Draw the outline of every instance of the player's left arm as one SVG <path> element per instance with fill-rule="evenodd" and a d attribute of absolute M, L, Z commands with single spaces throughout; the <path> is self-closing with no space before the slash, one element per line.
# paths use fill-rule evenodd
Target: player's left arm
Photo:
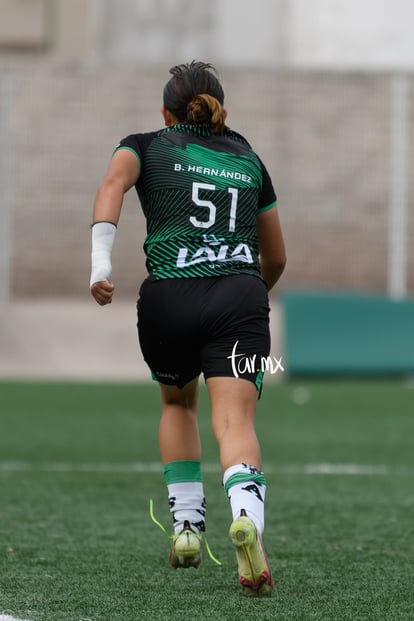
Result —
<path fill-rule="evenodd" d="M 264 164 L 259 158 L 262 171 L 262 186 L 259 198 L 259 207 L 256 220 L 256 227 L 259 246 L 259 252 L 260 268 L 262 276 L 269 290 L 273 287 L 283 273 L 286 263 L 286 251 L 277 206 L 277 199 L 271 178 Z"/>
<path fill-rule="evenodd" d="M 136 154 L 128 149 L 119 149 L 114 155 L 96 193 L 93 211 L 92 226 L 92 270 L 90 283 L 91 293 L 99 305 L 105 305 L 111 303 L 114 290 L 114 286 L 111 280 L 112 265 L 111 260 L 111 253 L 115 238 L 116 228 L 120 217 L 124 195 L 136 182 L 140 173 L 140 162 Z"/>
<path fill-rule="evenodd" d="M 258 213 L 256 222 L 259 245 L 259 255 L 261 273 L 269 291 L 273 287 L 283 273 L 286 263 L 286 252 L 278 211 L 276 205 L 269 209 Z"/>

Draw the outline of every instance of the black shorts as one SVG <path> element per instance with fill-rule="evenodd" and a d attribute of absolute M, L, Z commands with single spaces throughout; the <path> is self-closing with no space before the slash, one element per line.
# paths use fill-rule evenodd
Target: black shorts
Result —
<path fill-rule="evenodd" d="M 231 276 L 157 280 L 150 276 L 142 283 L 137 304 L 139 341 L 144 358 L 152 372 L 153 378 L 164 384 L 175 385 L 180 388 L 203 372 L 205 379 L 216 377 L 239 377 L 253 381 L 260 390 L 262 379 L 261 358 L 270 355 L 269 309 L 268 296 L 265 284 L 259 277 L 248 275 L 229 275 Z"/>

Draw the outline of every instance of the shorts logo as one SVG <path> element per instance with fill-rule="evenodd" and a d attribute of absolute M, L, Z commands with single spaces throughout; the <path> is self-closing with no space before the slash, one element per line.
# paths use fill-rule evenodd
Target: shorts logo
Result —
<path fill-rule="evenodd" d="M 192 256 L 188 257 L 189 253 L 188 248 L 180 248 L 176 264 L 177 268 L 183 268 L 203 262 L 232 262 L 239 261 L 251 264 L 253 263 L 253 258 L 249 246 L 243 243 L 239 243 L 229 256 L 229 250 L 228 245 L 224 244 L 220 245 L 217 252 L 212 248 L 207 246 L 199 248 Z"/>
<path fill-rule="evenodd" d="M 179 375 L 177 374 L 159 371 L 154 371 L 154 375 L 158 377 L 174 381 L 178 379 Z"/>
<path fill-rule="evenodd" d="M 283 373 L 284 369 L 282 365 L 282 357 L 278 358 L 274 356 L 269 356 L 265 357 L 256 355 L 248 356 L 244 353 L 236 353 L 239 341 L 235 342 L 231 355 L 226 358 L 231 360 L 233 375 L 237 378 L 245 373 L 251 374 L 268 371 L 272 374 L 276 374 L 279 370 Z"/>

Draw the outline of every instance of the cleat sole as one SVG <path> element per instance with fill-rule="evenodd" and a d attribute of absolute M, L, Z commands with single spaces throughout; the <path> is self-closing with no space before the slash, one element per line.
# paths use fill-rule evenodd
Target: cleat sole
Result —
<path fill-rule="evenodd" d="M 262 543 L 261 537 L 252 521 L 246 516 L 242 516 L 234 521 L 230 528 L 229 535 L 235 549 L 238 565 L 239 579 L 241 586 L 243 595 L 249 597 L 271 597 L 274 587 L 271 570 Z"/>

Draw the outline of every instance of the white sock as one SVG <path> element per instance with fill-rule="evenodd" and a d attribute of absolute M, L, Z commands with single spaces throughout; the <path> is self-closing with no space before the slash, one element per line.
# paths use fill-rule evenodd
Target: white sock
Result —
<path fill-rule="evenodd" d="M 230 502 L 233 518 L 233 520 L 239 518 L 243 509 L 246 514 L 255 524 L 259 532 L 263 534 L 264 528 L 264 505 L 266 489 L 266 481 L 262 472 L 257 469 L 246 464 L 237 464 L 229 468 L 224 472 L 223 479 L 223 485 Z"/>
<path fill-rule="evenodd" d="M 168 498 L 170 511 L 172 514 L 175 535 L 183 529 L 185 520 L 189 522 L 192 529 L 197 532 L 205 532 L 205 526 L 206 505 L 204 495 L 203 486 L 202 482 L 189 482 L 171 483 L 167 485 L 168 491 Z"/>
<path fill-rule="evenodd" d="M 170 512 L 172 513 L 174 530 L 175 534 L 182 530 L 186 521 L 188 521 L 191 528 L 197 532 L 205 532 L 205 526 L 206 504 L 204 496 L 203 483 L 200 460 L 178 460 L 164 464 L 164 475 L 167 486 Z"/>

